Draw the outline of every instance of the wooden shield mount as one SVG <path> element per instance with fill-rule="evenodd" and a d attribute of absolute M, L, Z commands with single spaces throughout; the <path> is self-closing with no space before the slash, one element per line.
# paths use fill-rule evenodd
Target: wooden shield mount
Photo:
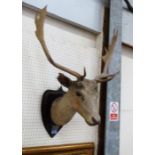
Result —
<path fill-rule="evenodd" d="M 55 124 L 52 120 L 50 116 L 50 111 L 51 107 L 54 102 L 58 97 L 62 97 L 65 93 L 62 88 L 61 86 L 58 90 L 46 90 L 43 95 L 42 99 L 41 108 L 41 112 L 43 124 L 50 137 L 53 138 L 59 131 L 62 127 L 63 126 L 59 126 Z"/>

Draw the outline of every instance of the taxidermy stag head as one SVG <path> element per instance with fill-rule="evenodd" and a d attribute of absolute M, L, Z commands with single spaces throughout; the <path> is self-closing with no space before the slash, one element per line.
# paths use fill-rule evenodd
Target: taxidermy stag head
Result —
<path fill-rule="evenodd" d="M 89 125 L 95 125 L 99 124 L 100 120 L 99 112 L 98 107 L 97 101 L 98 95 L 98 83 L 108 82 L 106 81 L 112 80 L 117 73 L 113 74 L 107 74 L 107 68 L 113 53 L 118 34 L 118 32 L 115 32 L 113 36 L 111 44 L 107 50 L 106 48 L 106 53 L 103 57 L 104 67 L 103 72 L 93 80 L 85 78 L 86 76 L 86 71 L 84 67 L 84 74 L 82 75 L 75 71 L 63 66 L 62 65 L 55 62 L 51 56 L 48 49 L 44 39 L 44 22 L 46 15 L 46 7 L 40 10 L 39 10 L 36 16 L 35 22 L 36 26 L 36 35 L 48 60 L 52 65 L 61 70 L 64 71 L 77 78 L 77 80 L 73 81 L 68 77 L 61 73 L 60 72 L 57 78 L 57 79 L 60 83 L 62 85 L 68 88 L 68 90 L 65 95 L 55 100 L 50 110 L 51 112 L 51 118 L 57 126 L 58 125 L 63 125 L 70 121 L 76 112 L 78 112 L 84 119 Z"/>

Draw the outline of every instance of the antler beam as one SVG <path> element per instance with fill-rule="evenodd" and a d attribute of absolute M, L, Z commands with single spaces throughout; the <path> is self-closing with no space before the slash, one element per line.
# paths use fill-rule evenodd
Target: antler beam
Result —
<path fill-rule="evenodd" d="M 66 72 L 78 78 L 79 79 L 83 79 L 86 75 L 86 71 L 84 67 L 84 75 L 82 75 L 66 67 L 59 64 L 54 61 L 49 53 L 44 37 L 44 23 L 46 15 L 46 8 L 48 7 L 44 7 L 44 8 L 39 10 L 36 16 L 35 21 L 36 28 L 36 32 L 35 32 L 38 39 L 40 43 L 47 58 L 50 63 L 57 68 Z"/>

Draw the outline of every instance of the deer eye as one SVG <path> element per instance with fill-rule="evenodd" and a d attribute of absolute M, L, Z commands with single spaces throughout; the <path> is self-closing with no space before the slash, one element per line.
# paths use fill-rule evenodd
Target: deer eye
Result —
<path fill-rule="evenodd" d="M 76 92 L 76 95 L 80 97 L 83 96 L 80 92 Z"/>
<path fill-rule="evenodd" d="M 82 93 L 78 92 L 76 92 L 76 95 L 82 99 L 84 102 L 84 97 Z"/>

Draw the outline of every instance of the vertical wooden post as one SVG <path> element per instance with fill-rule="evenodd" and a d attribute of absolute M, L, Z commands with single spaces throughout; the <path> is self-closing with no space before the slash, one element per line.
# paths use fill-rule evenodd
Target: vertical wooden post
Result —
<path fill-rule="evenodd" d="M 105 83 L 101 83 L 100 90 L 100 102 L 99 100 L 100 105 L 100 109 L 101 123 L 99 127 L 99 133 L 98 140 L 99 138 L 98 147 L 98 155 L 102 155 L 104 154 L 104 150 L 105 134 L 105 129 L 106 119 L 105 121 L 106 113 L 106 89 L 107 91 L 106 85 Z M 109 41 L 109 13 L 110 13 L 109 9 L 108 4 L 104 4 L 104 17 L 103 15 L 104 20 L 102 21 L 104 21 L 103 26 L 103 34 L 104 38 L 103 39 L 102 56 L 106 53 L 105 52 L 104 47 L 108 47 Z M 101 61 L 101 72 L 103 71 L 103 67 L 104 65 L 102 59 Z"/>

